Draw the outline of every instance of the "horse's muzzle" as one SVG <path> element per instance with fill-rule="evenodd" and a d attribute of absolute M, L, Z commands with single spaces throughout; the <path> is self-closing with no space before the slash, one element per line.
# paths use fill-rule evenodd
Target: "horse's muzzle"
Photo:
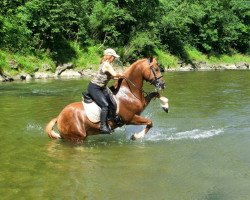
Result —
<path fill-rule="evenodd" d="M 165 88 L 165 83 L 161 81 L 158 81 L 155 86 L 157 86 L 155 87 L 159 90 L 161 90 Z"/>

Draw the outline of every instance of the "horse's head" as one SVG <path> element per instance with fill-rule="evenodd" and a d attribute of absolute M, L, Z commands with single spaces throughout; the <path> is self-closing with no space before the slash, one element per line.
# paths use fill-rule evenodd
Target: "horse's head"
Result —
<path fill-rule="evenodd" d="M 158 65 L 157 60 L 155 58 L 152 58 L 148 59 L 148 66 L 147 66 L 145 71 L 144 72 L 144 79 L 154 85 L 157 89 L 158 90 L 164 89 L 165 87 L 165 83 L 163 77 L 161 73 L 164 72 L 164 69 Z"/>

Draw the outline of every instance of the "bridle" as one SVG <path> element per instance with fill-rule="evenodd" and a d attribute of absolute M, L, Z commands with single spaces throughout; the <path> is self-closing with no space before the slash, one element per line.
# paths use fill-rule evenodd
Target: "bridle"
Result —
<path fill-rule="evenodd" d="M 149 84 L 156 86 L 158 88 L 160 84 L 159 80 L 163 77 L 162 75 L 158 77 L 157 78 L 156 72 L 153 66 L 150 64 L 150 72 L 148 77 L 148 81 L 151 75 L 152 72 L 154 76 L 154 80 L 148 82 L 151 83 Z"/>
<path fill-rule="evenodd" d="M 157 88 L 159 87 L 160 83 L 159 79 L 160 80 L 163 76 L 162 75 L 158 77 L 157 76 L 156 72 L 150 61 L 151 60 L 148 60 L 150 69 L 150 72 L 147 80 L 146 78 L 146 82 L 147 81 L 152 85 L 153 85 Z M 149 93 L 145 91 L 142 87 L 140 88 L 135 85 L 131 80 L 126 77 L 123 76 L 122 78 L 126 80 L 126 81 L 130 83 L 130 84 L 127 85 L 130 85 L 131 84 L 133 87 L 145 94 L 148 95 Z M 151 75 L 152 72 L 154 76 L 154 80 L 150 81 L 149 80 L 149 79 Z M 160 67 L 158 66 L 157 66 L 158 68 Z"/>

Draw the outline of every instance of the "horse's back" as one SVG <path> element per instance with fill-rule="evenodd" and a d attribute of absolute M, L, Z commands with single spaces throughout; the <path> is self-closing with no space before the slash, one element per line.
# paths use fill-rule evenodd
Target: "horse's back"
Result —
<path fill-rule="evenodd" d="M 63 109 L 59 115 L 58 118 L 58 120 L 65 118 L 71 119 L 69 118 L 74 118 L 76 112 L 80 112 L 82 111 L 83 113 L 83 104 L 80 102 L 76 102 L 69 104 L 63 108 Z"/>

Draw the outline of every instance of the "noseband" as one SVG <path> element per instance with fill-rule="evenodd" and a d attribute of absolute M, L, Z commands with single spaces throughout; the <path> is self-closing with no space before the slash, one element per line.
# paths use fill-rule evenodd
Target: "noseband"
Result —
<path fill-rule="evenodd" d="M 159 79 L 160 80 L 163 76 L 162 75 L 158 77 L 157 78 L 156 72 L 154 68 L 151 64 L 150 62 L 149 66 L 150 64 L 150 73 L 148 77 L 148 81 L 152 72 L 154 76 L 154 80 L 153 81 L 149 81 L 150 83 L 151 84 L 157 87 L 160 85 Z"/>

